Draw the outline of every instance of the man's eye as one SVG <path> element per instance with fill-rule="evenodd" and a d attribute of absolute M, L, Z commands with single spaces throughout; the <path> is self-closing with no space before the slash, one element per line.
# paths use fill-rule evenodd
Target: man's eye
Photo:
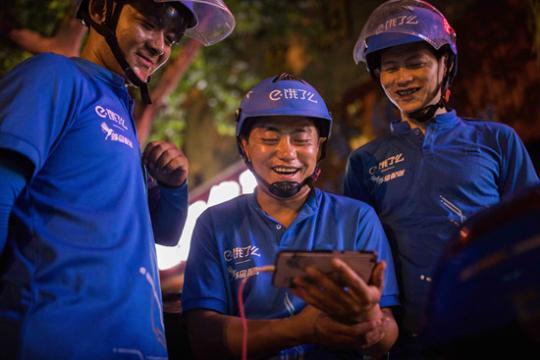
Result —
<path fill-rule="evenodd" d="M 407 65 L 407 67 L 411 69 L 416 69 L 420 68 L 424 66 L 424 63 L 422 62 L 414 62 Z"/>
<path fill-rule="evenodd" d="M 147 29 L 149 30 L 153 30 L 157 27 L 152 23 L 147 21 L 142 21 L 142 25 Z"/>
<path fill-rule="evenodd" d="M 279 141 L 278 140 L 277 138 L 263 138 L 261 139 L 263 143 L 269 145 L 275 144 Z"/>
<path fill-rule="evenodd" d="M 390 73 L 395 72 L 399 69 L 398 68 L 397 66 L 383 66 L 382 69 L 383 72 L 387 72 Z"/>
<path fill-rule="evenodd" d="M 308 138 L 297 138 L 293 140 L 295 144 L 300 145 L 309 145 L 311 142 L 312 141 Z"/>

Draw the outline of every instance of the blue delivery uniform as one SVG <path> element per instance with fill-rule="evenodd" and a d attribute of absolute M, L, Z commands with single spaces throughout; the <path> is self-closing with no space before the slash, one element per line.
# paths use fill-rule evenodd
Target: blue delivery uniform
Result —
<path fill-rule="evenodd" d="M 274 264 L 278 252 L 282 250 L 369 250 L 377 252 L 379 260 L 385 260 L 388 266 L 385 275 L 385 285 L 380 307 L 398 306 L 398 293 L 391 253 L 384 233 L 375 213 L 371 207 L 361 202 L 314 189 L 292 224 L 287 229 L 260 209 L 254 194 L 244 195 L 206 210 L 199 218 L 193 234 L 182 297 L 183 310 L 206 309 L 228 315 L 239 316 L 237 293 L 240 282 L 256 267 Z M 244 292 L 246 315 L 249 319 L 267 319 L 287 317 L 299 313 L 306 303 L 286 289 L 280 289 L 272 287 L 272 274 L 261 273 L 247 282 Z M 331 356 L 326 350 L 306 345 L 297 348 L 282 350 L 281 355 L 307 358 Z"/>
<path fill-rule="evenodd" d="M 525 148 L 515 132 L 508 126 L 494 122 L 462 120 L 453 110 L 437 117 L 427 126 L 425 136 L 418 130 L 412 130 L 405 121 L 392 123 L 390 135 L 375 140 L 361 147 L 351 154 L 347 167 L 344 190 L 346 195 L 365 201 L 373 206 L 380 217 L 393 250 L 401 293 L 402 326 L 409 332 L 414 334 L 420 331 L 423 325 L 423 308 L 433 269 L 447 241 L 456 235 L 462 223 L 473 214 L 499 202 L 521 188 L 538 183 L 538 178 Z"/>
<path fill-rule="evenodd" d="M 86 60 L 48 54 L 37 56 L 21 64 L 3 78 L 0 84 L 0 148 L 18 153 L 32 162 L 35 171 L 13 207 L 7 240 L 3 252 L 0 292 L 0 348 L 5 357 L 27 359 L 52 359 L 167 358 L 162 315 L 161 295 L 145 180 L 141 165 L 141 156 L 131 113 L 133 103 L 122 77 Z M 187 185 L 161 192 L 162 201 L 167 201 L 183 221 L 187 204 Z"/>

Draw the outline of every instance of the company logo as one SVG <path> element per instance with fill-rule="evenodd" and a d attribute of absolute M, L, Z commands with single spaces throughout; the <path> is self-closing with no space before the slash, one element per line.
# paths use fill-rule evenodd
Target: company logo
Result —
<path fill-rule="evenodd" d="M 406 25 L 414 25 L 418 24 L 418 20 L 416 15 L 411 15 L 407 16 L 399 16 L 392 18 L 389 19 L 385 22 L 379 25 L 376 30 L 376 34 L 377 34 L 388 31 L 396 27 Z"/>
<path fill-rule="evenodd" d="M 259 248 L 252 245 L 244 247 L 236 247 L 231 250 L 227 250 L 223 252 L 224 259 L 228 262 L 234 261 L 237 263 L 241 262 L 246 259 L 252 256 L 256 256 L 260 257 Z"/>
<path fill-rule="evenodd" d="M 123 131 L 127 130 L 126 122 L 125 122 L 124 118 L 123 118 L 115 112 L 107 108 L 98 105 L 98 106 L 95 107 L 95 111 L 98 116 L 102 118 L 107 118 L 113 122 L 113 126 Z"/>
<path fill-rule="evenodd" d="M 389 171 L 393 170 L 397 164 L 404 162 L 405 160 L 403 153 L 400 153 L 389 157 L 379 162 L 378 165 L 371 167 L 368 171 L 371 176 L 370 179 L 377 184 L 381 184 L 404 176 L 406 171 L 403 169 L 397 170 L 390 172 Z M 380 173 L 382 175 L 376 175 Z"/>
<path fill-rule="evenodd" d="M 270 92 L 268 96 L 271 101 L 278 101 L 284 99 L 288 100 L 291 99 L 304 101 L 308 101 L 313 103 L 318 104 L 318 100 L 314 97 L 316 97 L 315 93 L 303 89 L 291 88 L 287 88 L 282 90 L 277 89 Z"/>
<path fill-rule="evenodd" d="M 133 149 L 133 144 L 131 140 L 125 136 L 117 133 L 113 129 L 108 126 L 106 122 L 102 122 L 100 128 L 101 126 L 102 133 L 103 131 L 106 135 L 104 139 L 109 141 L 118 142 L 126 145 Z"/>
<path fill-rule="evenodd" d="M 405 161 L 405 157 L 404 157 L 403 153 L 399 153 L 399 154 L 391 156 L 385 159 L 378 163 L 378 165 L 376 166 L 371 167 L 368 171 L 370 175 L 374 175 L 377 171 L 378 170 L 382 172 L 385 172 L 390 170 L 394 168 L 395 165 L 404 161 Z"/>

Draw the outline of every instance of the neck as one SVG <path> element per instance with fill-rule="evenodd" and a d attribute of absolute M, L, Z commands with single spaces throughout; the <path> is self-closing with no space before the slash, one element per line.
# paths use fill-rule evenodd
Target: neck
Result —
<path fill-rule="evenodd" d="M 108 63 L 105 59 L 114 59 L 112 52 L 108 46 L 104 45 L 105 39 L 99 34 L 95 30 L 91 29 L 89 35 L 86 45 L 81 52 L 80 57 L 91 62 L 92 62 L 109 70 L 124 78 L 125 80 L 125 75 L 118 64 L 115 59 L 113 64 Z M 107 52 L 106 54 L 103 54 L 103 50 Z"/>
<path fill-rule="evenodd" d="M 303 186 L 299 192 L 290 198 L 279 198 L 270 193 L 262 186 L 257 186 L 255 193 L 256 199 L 262 210 L 278 221 L 287 228 L 292 223 L 307 200 L 312 189 L 308 186 Z"/>
<path fill-rule="evenodd" d="M 403 121 L 407 122 L 412 129 L 416 129 L 416 128 L 420 129 L 424 134 L 425 132 L 427 127 L 431 122 L 433 120 L 431 120 L 424 122 L 420 122 L 408 116 L 408 114 L 404 112 L 401 112 L 401 116 L 402 120 Z M 447 112 L 446 108 L 442 107 L 444 108 L 438 108 L 435 113 L 433 117 L 443 114 Z"/>

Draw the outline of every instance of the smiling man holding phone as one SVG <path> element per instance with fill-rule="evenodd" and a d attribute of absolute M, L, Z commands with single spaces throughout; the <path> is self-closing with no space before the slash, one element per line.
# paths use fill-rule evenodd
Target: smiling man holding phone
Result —
<path fill-rule="evenodd" d="M 183 308 L 187 315 L 189 332 L 195 353 L 201 358 L 239 357 L 242 346 L 242 324 L 237 297 L 242 280 L 256 274 L 247 283 L 243 296 L 249 333 L 247 342 L 249 356 L 300 358 L 357 358 L 363 354 L 380 355 L 388 351 L 397 337 L 397 328 L 390 307 L 398 305 L 396 283 L 390 250 L 380 223 L 371 207 L 359 201 L 326 193 L 312 186 L 320 173 L 318 162 L 324 156 L 326 143 L 331 131 L 332 119 L 323 99 L 311 85 L 287 73 L 261 81 L 245 97 L 238 112 L 237 135 L 240 153 L 257 179 L 258 185 L 254 194 L 244 195 L 208 209 L 199 219 L 193 234 L 183 294 Z M 369 281 L 365 281 L 345 262 L 335 258 L 331 260 L 332 276 L 318 270 L 316 264 L 305 269 L 307 275 L 293 278 L 294 289 L 273 287 L 271 274 L 259 273 L 262 267 L 274 264 L 277 255 L 281 250 L 316 251 L 373 251 L 379 256 Z"/>

